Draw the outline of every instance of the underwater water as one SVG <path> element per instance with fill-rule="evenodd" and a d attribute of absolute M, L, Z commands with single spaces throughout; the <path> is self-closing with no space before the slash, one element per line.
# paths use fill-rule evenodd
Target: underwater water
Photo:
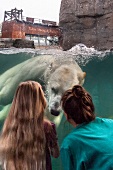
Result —
<path fill-rule="evenodd" d="M 14 91 L 17 85 L 20 82 L 24 80 L 31 79 L 38 81 L 40 81 L 40 83 L 44 85 L 45 82 L 43 82 L 42 75 L 39 76 L 36 63 L 33 64 L 35 65 L 30 65 L 29 59 L 35 59 L 33 58 L 38 57 L 41 55 L 53 55 L 56 59 L 56 61 L 58 57 L 68 58 L 68 57 L 72 56 L 74 60 L 78 63 L 82 70 L 86 72 L 86 76 L 85 81 L 83 86 L 87 89 L 92 96 L 95 107 L 95 111 L 96 115 L 102 117 L 113 118 L 113 53 L 109 51 L 103 51 L 105 52 L 97 51 L 92 48 L 88 48 L 85 46 L 81 44 L 79 44 L 68 51 L 64 51 L 56 49 L 43 50 L 37 49 L 18 49 L 14 48 L 8 49 L 0 49 L 0 129 L 2 129 L 3 123 L 10 107 L 14 93 Z M 72 128 L 65 120 L 64 116 L 60 117 L 60 123 L 57 127 L 57 129 L 59 144 L 60 146 L 63 139 L 69 132 Z M 53 170 L 62 170 L 62 166 L 61 164 L 60 157 L 57 159 L 52 158 Z M 24 66 L 23 63 L 29 64 L 29 67 L 26 67 L 26 70 L 23 74 L 22 70 Z M 46 65 L 46 60 L 43 66 L 44 68 Z M 5 100 L 3 100 L 3 96 L 5 93 Z"/>

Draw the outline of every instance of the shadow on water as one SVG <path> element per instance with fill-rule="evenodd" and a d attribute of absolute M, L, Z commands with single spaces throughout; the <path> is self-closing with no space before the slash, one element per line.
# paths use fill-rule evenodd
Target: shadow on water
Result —
<path fill-rule="evenodd" d="M 95 107 L 95 111 L 98 117 L 99 116 L 113 118 L 113 55 L 112 53 L 108 53 L 103 56 L 105 57 L 101 57 L 100 52 L 99 54 L 95 52 L 95 53 L 96 54 L 91 57 L 91 54 L 87 53 L 83 56 L 84 52 L 82 49 L 82 53 L 80 56 L 79 53 L 81 51 L 77 51 L 78 49 L 75 51 L 66 52 L 60 51 L 42 51 L 24 52 L 26 51 L 21 52 L 21 50 L 17 53 L 11 53 L 11 50 L 7 53 L 0 53 L 0 74 L 2 74 L 6 71 L 14 66 L 27 60 L 33 57 L 37 57 L 35 56 L 43 53 L 55 55 L 56 58 L 58 54 L 59 55 L 63 55 L 65 56 L 72 55 L 79 64 L 81 66 L 82 70 L 86 72 L 86 78 L 85 82 L 83 86 L 89 91 L 92 96 L 94 103 Z M 65 120 L 64 116 L 63 116 L 60 124 L 57 128 L 59 142 L 60 146 L 64 137 L 70 132 L 72 128 Z M 62 170 L 62 167 L 60 157 L 57 159 L 52 158 L 53 170 Z M 1 119 L 0 122 L 0 129 L 2 129 L 3 123 L 3 119 Z M 0 111 L 2 111 L 3 110 L 5 106 L 0 105 Z"/>

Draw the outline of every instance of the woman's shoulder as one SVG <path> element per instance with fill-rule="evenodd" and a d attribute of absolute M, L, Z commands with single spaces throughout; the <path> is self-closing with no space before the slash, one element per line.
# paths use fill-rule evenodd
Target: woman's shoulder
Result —
<path fill-rule="evenodd" d="M 54 123 L 49 120 L 45 119 L 44 120 L 44 129 L 46 133 L 50 133 L 52 131 L 56 131 L 56 127 Z"/>
<path fill-rule="evenodd" d="M 44 119 L 44 127 L 47 126 L 51 126 L 49 127 L 55 126 L 55 124 L 49 120 L 48 119 Z"/>
<path fill-rule="evenodd" d="M 54 123 L 47 120 L 45 120 L 44 123 L 44 128 L 46 140 L 47 144 L 52 148 L 54 148 L 54 146 L 57 146 L 57 139 L 58 141 L 57 135 L 56 128 Z"/>

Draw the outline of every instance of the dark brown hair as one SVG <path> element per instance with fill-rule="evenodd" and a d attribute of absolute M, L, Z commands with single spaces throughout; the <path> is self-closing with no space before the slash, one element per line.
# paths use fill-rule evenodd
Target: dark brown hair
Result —
<path fill-rule="evenodd" d="M 15 94 L 9 113 L 5 121 L 0 139 L 0 155 L 2 160 L 5 161 L 6 166 L 6 170 L 26 170 L 39 169 L 44 170 L 45 168 L 45 148 L 46 142 L 44 130 L 44 111 L 46 107 L 46 99 L 45 99 L 43 91 L 40 84 L 34 81 L 29 81 L 25 82 L 22 82 L 18 87 Z"/>
<path fill-rule="evenodd" d="M 79 85 L 74 85 L 72 89 L 67 90 L 63 95 L 61 99 L 61 104 L 62 108 L 67 115 L 67 119 L 73 119 L 76 124 L 80 124 L 85 122 L 89 122 L 95 119 L 94 109 L 94 105 L 92 101 L 92 97 L 90 95 L 83 87 Z"/>

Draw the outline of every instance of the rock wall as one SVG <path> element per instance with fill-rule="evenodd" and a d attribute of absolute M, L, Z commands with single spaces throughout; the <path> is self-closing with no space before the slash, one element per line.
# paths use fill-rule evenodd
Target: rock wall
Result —
<path fill-rule="evenodd" d="M 67 50 L 79 43 L 83 43 L 84 44 L 88 47 L 90 47 L 94 46 L 96 49 L 100 50 L 104 50 L 113 48 L 113 1 L 111 0 L 62 0 L 61 3 L 59 18 L 59 24 L 62 30 L 61 45 L 64 50 Z"/>
<path fill-rule="evenodd" d="M 23 39 L 16 39 L 13 43 L 13 47 L 20 48 L 35 48 L 34 43 L 34 41 Z"/>
<path fill-rule="evenodd" d="M 1 38 L 0 41 L 0 48 L 8 48 L 12 47 L 21 48 L 35 48 L 34 41 L 23 39 L 17 39 L 13 40 L 15 39 L 5 38 Z"/>

